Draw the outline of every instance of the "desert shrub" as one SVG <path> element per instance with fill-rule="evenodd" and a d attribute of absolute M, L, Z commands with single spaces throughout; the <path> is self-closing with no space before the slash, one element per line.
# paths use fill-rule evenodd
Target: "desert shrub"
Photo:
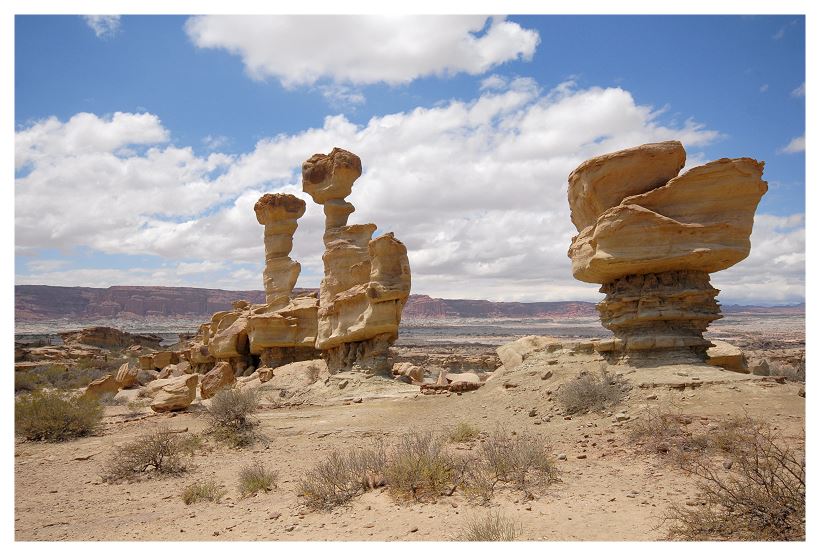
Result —
<path fill-rule="evenodd" d="M 204 450 L 206 447 L 206 442 L 200 434 L 191 433 L 189 434 L 180 435 L 178 439 L 178 447 L 181 453 L 192 456 L 198 451 Z"/>
<path fill-rule="evenodd" d="M 200 481 L 186 486 L 181 495 L 183 502 L 187 505 L 203 501 L 207 501 L 219 503 L 225 493 L 225 489 L 219 484 L 212 480 Z"/>
<path fill-rule="evenodd" d="M 61 441 L 92 434 L 99 428 L 104 410 L 97 400 L 89 397 L 73 396 L 65 396 L 57 392 L 47 391 L 21 396 L 15 400 L 15 425 L 16 433 L 29 440 Z"/>
<path fill-rule="evenodd" d="M 346 452 L 335 450 L 331 453 L 305 475 L 299 482 L 298 493 L 303 498 L 306 505 L 312 509 L 329 510 L 345 503 L 367 490 L 384 484 L 385 451 L 382 444 L 377 443 L 373 448 L 350 450 Z"/>
<path fill-rule="evenodd" d="M 684 462 L 684 469 L 699 479 L 698 490 L 702 505 L 693 507 L 674 505 L 665 517 L 670 524 L 668 531 L 670 538 L 689 540 L 805 540 L 805 455 L 778 440 L 772 428 L 761 426 L 746 428 L 744 434 L 738 437 L 743 443 L 733 445 L 731 467 L 727 469 L 713 458 L 696 458 Z"/>
<path fill-rule="evenodd" d="M 235 447 L 243 447 L 253 444 L 259 436 L 256 430 L 257 422 L 253 416 L 257 409 L 259 398 L 258 392 L 254 390 L 225 389 L 218 392 L 211 400 L 210 406 L 204 414 L 210 425 L 210 431 L 217 439 Z"/>
<path fill-rule="evenodd" d="M 109 482 L 135 478 L 150 472 L 157 474 L 177 474 L 185 471 L 187 467 L 183 459 L 186 437 L 162 427 L 153 432 L 144 434 L 135 440 L 117 448 L 105 468 L 103 478 Z"/>
<path fill-rule="evenodd" d="M 42 388 L 43 382 L 37 375 L 31 372 L 23 371 L 15 371 L 15 393 L 26 392 L 32 392 Z"/>
<path fill-rule="evenodd" d="M 454 429 L 449 433 L 448 439 L 452 442 L 458 443 L 471 441 L 478 437 L 480 430 L 467 422 L 462 421 L 458 423 Z"/>
<path fill-rule="evenodd" d="M 262 463 L 257 461 L 241 469 L 239 475 L 239 485 L 238 489 L 241 496 L 249 496 L 259 492 L 267 492 L 276 487 L 277 474 L 275 471 L 269 470 Z"/>
<path fill-rule="evenodd" d="M 561 385 L 557 392 L 556 397 L 567 413 L 573 414 L 591 411 L 598 411 L 610 406 L 615 405 L 621 401 L 630 387 L 629 382 L 620 375 L 610 373 L 603 369 L 596 373 L 584 371 L 575 378 L 568 381 Z"/>
<path fill-rule="evenodd" d="M 473 517 L 468 519 L 463 535 L 457 540 L 482 542 L 493 541 L 514 541 L 521 532 L 521 526 L 512 519 L 505 516 L 498 512 L 489 512 L 487 514 Z"/>
<path fill-rule="evenodd" d="M 477 455 L 474 460 L 461 467 L 462 471 L 460 482 L 466 495 L 471 498 L 477 498 L 484 503 L 488 503 L 493 494 L 496 486 L 500 483 L 505 484 L 530 495 L 535 491 L 549 485 L 557 479 L 557 469 L 546 445 L 535 436 L 524 434 L 511 435 L 502 428 L 498 428 L 480 444 Z"/>
<path fill-rule="evenodd" d="M 434 435 L 430 432 L 415 431 L 403 435 L 390 453 L 385 470 L 385 478 L 389 489 L 395 494 L 401 496 L 409 496 L 415 499 L 439 496 L 445 487 L 452 482 L 455 462 L 445 450 L 445 438 Z"/>
<path fill-rule="evenodd" d="M 113 406 L 124 405 L 125 402 L 121 399 L 116 399 L 116 393 L 110 392 L 105 392 L 98 396 L 98 400 L 101 405 L 108 406 Z"/>

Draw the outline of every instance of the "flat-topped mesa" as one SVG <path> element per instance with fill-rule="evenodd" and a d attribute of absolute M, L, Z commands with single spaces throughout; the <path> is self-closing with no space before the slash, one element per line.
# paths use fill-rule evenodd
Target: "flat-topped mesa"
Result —
<path fill-rule="evenodd" d="M 754 213 L 768 185 L 762 178 L 764 163 L 748 158 L 720 159 L 678 174 L 685 161 L 685 151 L 679 142 L 672 141 L 641 146 L 589 159 L 569 175 L 568 197 L 573 221 L 580 233 L 573 238 L 568 252 L 575 278 L 587 282 L 602 284 L 601 291 L 607 297 L 597 305 L 603 325 L 614 332 L 615 339 L 598 344 L 599 351 L 630 352 L 658 349 L 685 349 L 703 358 L 711 343 L 702 336 L 711 321 L 722 318 L 715 298 L 719 291 L 711 286 L 708 274 L 731 267 L 748 256 Z"/>
<path fill-rule="evenodd" d="M 265 264 L 263 278 L 267 304 L 273 310 L 287 305 L 301 269 L 300 264 L 289 257 L 293 244 L 293 235 L 298 226 L 297 221 L 304 213 L 306 208 L 305 202 L 294 195 L 278 193 L 274 194 L 265 194 L 256 202 L 254 209 L 258 222 L 264 226 Z"/>
<path fill-rule="evenodd" d="M 375 224 L 347 225 L 348 216 L 356 209 L 344 198 L 352 192 L 353 182 L 363 173 L 359 156 L 335 147 L 330 154 L 315 154 L 303 164 L 303 190 L 325 208 L 326 224 L 323 238 L 326 250 L 323 256 L 324 276 L 320 288 L 316 347 L 322 350 L 330 371 L 361 370 L 368 374 L 390 375 L 389 346 L 397 339 L 401 313 L 409 295 L 411 283 L 409 263 L 405 246 L 390 233 L 371 239 L 377 228 Z"/>

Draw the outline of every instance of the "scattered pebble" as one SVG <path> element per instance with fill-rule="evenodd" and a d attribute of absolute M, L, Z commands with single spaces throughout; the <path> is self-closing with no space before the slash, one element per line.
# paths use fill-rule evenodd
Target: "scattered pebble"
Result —
<path fill-rule="evenodd" d="M 558 460 L 563 461 L 567 460 L 567 458 L 566 454 L 562 453 L 559 453 L 557 457 Z"/>

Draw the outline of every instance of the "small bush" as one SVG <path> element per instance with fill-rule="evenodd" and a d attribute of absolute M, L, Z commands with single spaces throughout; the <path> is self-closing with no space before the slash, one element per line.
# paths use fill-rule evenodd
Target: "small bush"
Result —
<path fill-rule="evenodd" d="M 733 444 L 733 465 L 728 469 L 711 458 L 699 458 L 685 461 L 684 469 L 699 479 L 698 490 L 702 505 L 692 508 L 684 506 L 673 506 L 665 517 L 670 524 L 668 533 L 671 539 L 696 540 L 749 540 L 764 541 L 805 540 L 805 455 L 778 441 L 773 430 L 763 425 L 747 429 L 752 435 L 736 437 L 747 440 L 744 444 Z"/>
<path fill-rule="evenodd" d="M 268 469 L 260 462 L 253 462 L 252 464 L 241 469 L 239 475 L 239 485 L 238 489 L 241 496 L 249 496 L 261 492 L 267 492 L 276 487 L 277 473 Z"/>
<path fill-rule="evenodd" d="M 162 428 L 154 432 L 145 434 L 135 440 L 117 448 L 105 468 L 103 478 L 109 482 L 135 478 L 149 472 L 160 474 L 177 474 L 186 471 L 186 466 L 182 459 L 186 437 Z"/>
<path fill-rule="evenodd" d="M 205 415 L 211 426 L 210 431 L 217 439 L 237 448 L 253 444 L 259 436 L 256 430 L 257 423 L 252 417 L 257 409 L 259 398 L 258 392 L 254 390 L 227 389 L 219 391 L 211 400 L 210 406 L 206 411 Z"/>
<path fill-rule="evenodd" d="M 15 425 L 16 433 L 29 440 L 61 441 L 93 434 L 98 428 L 102 419 L 103 409 L 99 402 L 90 397 L 66 396 L 56 392 L 36 392 L 30 395 L 22 396 L 15 401 Z"/>
<path fill-rule="evenodd" d="M 197 482 L 187 486 L 183 491 L 181 496 L 184 503 L 188 505 L 199 502 L 206 501 L 219 503 L 225 493 L 225 489 L 219 484 L 212 480 Z"/>
<path fill-rule="evenodd" d="M 439 496 L 448 484 L 452 483 L 455 462 L 444 449 L 445 445 L 444 439 L 429 432 L 414 431 L 403 436 L 392 451 L 385 468 L 385 478 L 392 493 L 402 496 L 409 496 L 415 499 Z"/>
<path fill-rule="evenodd" d="M 43 383 L 36 374 L 26 371 L 15 371 L 15 393 L 26 392 L 33 392 L 42 388 Z"/>
<path fill-rule="evenodd" d="M 463 421 L 458 423 L 454 429 L 450 433 L 448 438 L 452 442 L 457 443 L 468 442 L 477 438 L 480 432 L 477 428 L 466 422 Z"/>
<path fill-rule="evenodd" d="M 303 497 L 306 505 L 311 509 L 328 510 L 345 503 L 367 490 L 384 484 L 385 451 L 383 445 L 379 443 L 372 448 L 343 452 L 335 450 L 305 475 L 300 481 L 298 488 L 298 494 Z"/>
<path fill-rule="evenodd" d="M 619 375 L 610 373 L 604 369 L 596 373 L 583 371 L 575 378 L 561 385 L 556 395 L 558 402 L 563 405 L 566 412 L 570 414 L 583 413 L 590 411 L 599 411 L 622 401 L 630 386 L 627 380 Z"/>
<path fill-rule="evenodd" d="M 477 458 L 470 464 L 465 466 L 462 481 L 465 492 L 469 497 L 478 498 L 485 503 L 492 497 L 495 487 L 500 483 L 508 484 L 525 493 L 532 495 L 535 490 L 545 487 L 557 479 L 557 468 L 544 443 L 534 436 L 524 434 L 512 435 L 500 428 L 495 431 L 480 445 Z"/>
<path fill-rule="evenodd" d="M 485 515 L 472 517 L 467 522 L 465 531 L 459 540 L 480 542 L 497 541 L 505 542 L 514 541 L 521 532 L 521 526 L 512 519 L 502 515 L 500 512 L 491 512 Z"/>

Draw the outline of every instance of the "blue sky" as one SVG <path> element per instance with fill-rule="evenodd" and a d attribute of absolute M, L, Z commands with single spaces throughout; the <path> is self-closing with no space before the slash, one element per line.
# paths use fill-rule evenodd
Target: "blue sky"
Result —
<path fill-rule="evenodd" d="M 566 200 L 566 175 L 587 157 L 654 140 L 682 139 L 691 167 L 717 158 L 747 156 L 767 161 L 764 176 L 770 187 L 758 210 L 749 259 L 712 277 L 724 303 L 787 303 L 803 301 L 805 293 L 805 18 L 801 16 L 548 16 L 460 17 L 370 23 L 353 18 L 319 19 L 134 16 L 92 20 L 78 16 L 19 16 L 15 17 L 16 282 L 67 285 L 146 284 L 261 289 L 262 233 L 250 207 L 263 191 L 300 192 L 298 170 L 308 156 L 340 145 L 362 155 L 365 173 L 354 188 L 355 222 L 375 222 L 382 231 L 393 230 L 409 247 L 415 292 L 445 297 L 521 300 L 598 299 L 597 287 L 572 280 L 566 250 L 573 232 Z M 317 286 L 321 275 L 321 210 L 309 202 L 291 255 L 303 264 L 300 286 Z"/>

